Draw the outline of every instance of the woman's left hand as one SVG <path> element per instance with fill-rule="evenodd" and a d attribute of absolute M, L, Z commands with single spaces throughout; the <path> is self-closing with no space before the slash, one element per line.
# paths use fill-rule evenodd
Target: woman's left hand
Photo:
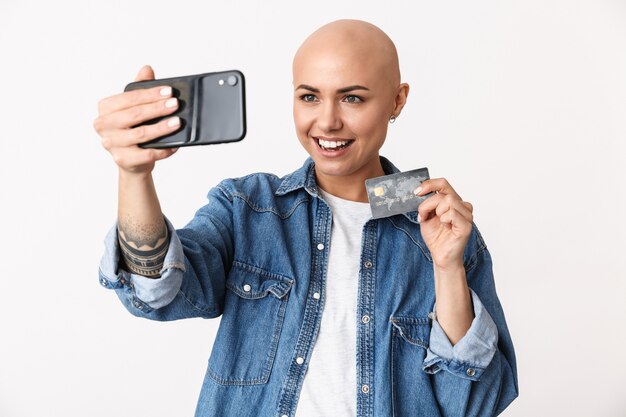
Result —
<path fill-rule="evenodd" d="M 465 247 L 472 229 L 473 215 L 473 207 L 471 203 L 463 201 L 445 178 L 425 180 L 415 191 L 415 195 L 423 195 L 433 192 L 437 193 L 421 203 L 418 209 L 422 237 L 431 253 L 435 267 L 442 269 L 448 269 L 462 267 Z"/>

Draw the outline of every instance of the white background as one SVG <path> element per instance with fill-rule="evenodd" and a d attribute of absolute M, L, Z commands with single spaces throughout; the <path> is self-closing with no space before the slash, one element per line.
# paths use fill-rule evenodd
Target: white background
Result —
<path fill-rule="evenodd" d="M 1 187 L 0 314 L 0 417 L 51 416 L 192 416 L 218 321 L 193 320 L 160 324 L 130 316 L 111 291 L 100 288 L 96 275 L 104 237 L 116 214 L 116 168 L 92 127 L 98 99 L 120 92 L 144 63 L 153 64 L 158 78 L 237 68 L 247 74 L 248 136 L 238 144 L 181 149 L 174 157 L 159 164 L 154 175 L 164 212 L 180 228 L 204 202 L 208 189 L 223 178 L 259 171 L 285 174 L 299 167 L 307 156 L 295 138 L 291 114 L 291 59 L 298 45 L 315 28 L 336 18 L 361 18 L 379 25 L 398 44 L 403 80 L 412 85 L 408 104 L 390 131 L 383 153 L 403 170 L 428 166 L 433 176 L 446 176 L 465 199 L 474 203 L 476 220 L 492 253 L 497 285 L 517 351 L 521 395 L 503 415 L 508 416 L 626 416 L 626 275 L 625 270 L 626 2 L 605 0 L 349 1 L 270 2 L 110 1 L 1 1 L 0 6 L 0 183 Z"/>

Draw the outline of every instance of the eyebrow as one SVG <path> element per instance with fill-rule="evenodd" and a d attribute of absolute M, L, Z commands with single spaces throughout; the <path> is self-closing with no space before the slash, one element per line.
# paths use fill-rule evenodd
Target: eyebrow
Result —
<path fill-rule="evenodd" d="M 337 90 L 337 93 L 341 93 L 339 94 L 350 92 L 356 90 L 364 90 L 369 91 L 369 88 L 359 85 L 353 85 L 345 87 L 344 87 Z M 318 93 L 321 91 L 320 90 L 311 86 L 305 84 L 301 84 L 295 89 L 304 89 L 313 92 Z"/>

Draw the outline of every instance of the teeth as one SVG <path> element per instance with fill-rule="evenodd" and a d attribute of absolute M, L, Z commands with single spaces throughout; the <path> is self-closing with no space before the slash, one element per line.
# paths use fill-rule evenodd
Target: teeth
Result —
<path fill-rule="evenodd" d="M 324 148 L 336 148 L 347 144 L 349 142 L 347 141 L 328 141 L 320 139 L 318 139 L 319 145 L 323 147 Z"/>

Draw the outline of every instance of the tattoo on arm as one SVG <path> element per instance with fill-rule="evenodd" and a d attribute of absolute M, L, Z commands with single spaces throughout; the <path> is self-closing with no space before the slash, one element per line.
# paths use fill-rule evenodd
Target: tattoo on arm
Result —
<path fill-rule="evenodd" d="M 124 262 L 128 270 L 133 273 L 151 278 L 159 278 L 160 274 L 169 244 L 169 236 L 167 228 L 164 223 L 161 225 L 140 225 L 129 219 L 119 220 L 118 227 L 118 238 Z"/>

